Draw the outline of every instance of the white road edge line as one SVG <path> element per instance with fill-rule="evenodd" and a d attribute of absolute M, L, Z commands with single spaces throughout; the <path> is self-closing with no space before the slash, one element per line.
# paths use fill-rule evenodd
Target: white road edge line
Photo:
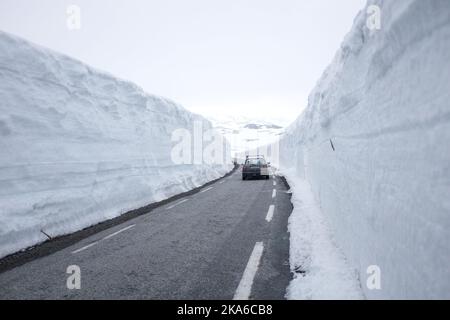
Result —
<path fill-rule="evenodd" d="M 169 210 L 189 200 L 190 199 L 185 199 L 183 200 L 178 202 L 166 208 L 168 209 L 165 210 Z"/>
<path fill-rule="evenodd" d="M 72 254 L 76 254 L 85 250 L 99 243 L 97 242 L 99 241 L 96 241 L 92 243 L 81 248 L 71 252 Z"/>
<path fill-rule="evenodd" d="M 270 206 L 267 213 L 266 217 L 266 221 L 269 222 L 272 220 L 274 212 L 275 207 L 274 205 L 270 205 Z"/>
<path fill-rule="evenodd" d="M 250 296 L 254 278 L 258 269 L 260 261 L 264 248 L 263 242 L 257 242 L 253 250 L 246 267 L 238 287 L 232 300 L 248 300 Z"/>
<path fill-rule="evenodd" d="M 273 189 L 272 198 L 275 198 L 276 196 L 277 190 L 275 189 Z"/>
<path fill-rule="evenodd" d="M 111 238 L 125 231 L 134 227 L 135 227 L 135 224 L 128 226 L 118 231 L 104 237 L 102 240 L 106 240 Z"/>
<path fill-rule="evenodd" d="M 212 189 L 214 188 L 212 187 L 208 187 L 210 188 L 205 189 L 199 192 L 202 193 L 206 192 Z"/>

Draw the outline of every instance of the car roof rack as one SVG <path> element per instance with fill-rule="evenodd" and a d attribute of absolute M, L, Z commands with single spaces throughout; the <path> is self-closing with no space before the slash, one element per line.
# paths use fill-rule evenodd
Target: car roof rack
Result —
<path fill-rule="evenodd" d="M 246 159 L 253 158 L 265 158 L 264 155 L 258 155 L 254 156 L 246 155 Z"/>

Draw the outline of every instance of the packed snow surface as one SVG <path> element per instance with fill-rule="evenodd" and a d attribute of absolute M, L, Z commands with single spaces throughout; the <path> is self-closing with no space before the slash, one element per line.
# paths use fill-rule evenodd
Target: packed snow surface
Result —
<path fill-rule="evenodd" d="M 330 300 L 343 299 L 363 299 L 364 297 L 355 269 L 350 268 L 344 255 L 335 243 L 332 232 L 315 199 L 308 182 L 296 176 L 294 169 L 280 173 L 287 178 L 292 194 L 291 200 L 294 208 L 289 220 L 289 227 L 291 247 L 290 252 L 290 261 L 293 268 L 294 278 L 287 290 L 287 297 L 294 299 Z"/>
<path fill-rule="evenodd" d="M 289 297 L 293 299 L 323 297 L 322 293 L 353 298 L 352 280 L 342 287 L 336 286 L 339 272 L 330 269 L 324 254 L 315 252 L 305 266 L 305 249 L 299 240 L 318 229 L 322 216 L 328 225 L 334 246 L 342 252 L 347 265 L 340 268 L 359 280 L 365 297 L 373 299 L 382 298 L 450 298 L 450 39 L 450 0 L 403 0 L 399 1 L 369 1 L 367 5 L 378 5 L 381 10 L 381 30 L 369 30 L 366 21 L 369 15 L 365 8 L 356 18 L 353 28 L 344 41 L 333 62 L 327 69 L 310 95 L 307 109 L 287 130 L 280 142 L 281 168 L 298 189 L 311 191 L 314 198 L 312 211 L 302 212 L 305 191 L 294 197 L 294 212 L 291 221 L 291 268 L 304 268 L 302 273 L 297 273 L 289 289 Z M 381 288 L 366 286 L 371 266 L 380 267 Z M 322 281 L 329 275 L 330 282 Z M 310 240 L 314 246 L 314 236 Z"/>
<path fill-rule="evenodd" d="M 191 131 L 195 123 L 200 122 L 205 130 L 211 127 L 209 122 L 168 100 L 147 94 L 135 85 L 91 68 L 75 60 L 29 43 L 0 31 L 0 258 L 46 240 L 46 233 L 52 237 L 69 233 L 117 216 L 125 212 L 194 188 L 221 176 L 231 169 L 226 158 L 222 164 L 177 165 L 171 160 L 172 132 L 180 127 Z"/>

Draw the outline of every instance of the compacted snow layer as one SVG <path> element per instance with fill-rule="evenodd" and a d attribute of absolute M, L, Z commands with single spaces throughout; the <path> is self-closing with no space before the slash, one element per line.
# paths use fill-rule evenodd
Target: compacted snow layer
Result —
<path fill-rule="evenodd" d="M 292 192 L 292 201 L 294 208 L 289 220 L 290 245 L 290 261 L 294 277 L 287 291 L 287 296 L 292 299 L 334 300 L 339 299 L 360 299 L 364 298 L 355 269 L 350 268 L 344 255 L 334 242 L 333 234 L 314 197 L 307 181 L 297 177 L 294 168 L 280 173 L 286 177 Z"/>
<path fill-rule="evenodd" d="M 310 96 L 307 109 L 288 130 L 280 142 L 281 167 L 288 171 L 288 178 L 299 183 L 306 179 L 311 188 L 319 213 L 323 215 L 332 231 L 335 244 L 342 250 L 351 269 L 356 270 L 366 298 L 450 298 L 450 47 L 450 0 L 404 0 L 399 1 L 369 1 L 368 5 L 378 5 L 381 9 L 381 30 L 369 30 L 366 24 L 366 10 L 361 11 L 332 63 L 325 72 Z M 366 285 L 368 266 L 377 265 L 381 271 L 381 289 L 370 290 Z M 307 281 L 297 277 L 291 285 L 290 298 L 303 298 Z M 291 246 L 299 246 L 300 241 L 295 241 L 306 228 L 291 220 Z M 293 269 L 302 262 L 302 255 L 290 258 Z M 330 283 L 329 290 L 342 290 Z M 327 290 L 327 283 L 323 282 L 322 292 Z M 302 249 L 293 247 L 291 253 Z"/>
<path fill-rule="evenodd" d="M 173 130 L 181 128 L 192 129 L 194 122 L 202 124 L 204 129 L 209 129 L 210 123 L 166 99 L 148 95 L 135 85 L 98 71 L 70 58 L 31 44 L 16 37 L 0 32 L 0 257 L 34 245 L 47 239 L 46 233 L 52 237 L 69 233 L 117 216 L 125 212 L 194 188 L 223 175 L 231 168 L 227 165 L 175 165 L 171 160 L 171 150 L 174 144 L 171 140 Z"/>

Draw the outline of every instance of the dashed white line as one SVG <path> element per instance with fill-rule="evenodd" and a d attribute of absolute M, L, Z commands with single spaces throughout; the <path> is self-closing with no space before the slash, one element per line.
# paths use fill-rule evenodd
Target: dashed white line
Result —
<path fill-rule="evenodd" d="M 136 225 L 134 224 L 132 225 L 131 225 L 120 230 L 109 235 L 104 237 L 102 240 L 106 240 L 111 238 L 125 231 L 134 227 Z"/>
<path fill-rule="evenodd" d="M 101 241 L 109 239 L 121 233 L 134 227 L 136 225 L 134 224 L 133 224 L 111 234 L 106 236 L 100 240 L 98 241 L 93 242 L 85 246 L 71 252 L 72 254 L 76 254 L 86 250 L 87 249 L 92 247 L 99 243 Z"/>
<path fill-rule="evenodd" d="M 168 209 L 165 210 L 169 210 L 183 203 L 188 201 L 190 199 L 185 199 L 183 200 L 178 202 L 166 208 Z"/>
<path fill-rule="evenodd" d="M 226 181 L 220 181 L 219 184 L 222 184 Z"/>
<path fill-rule="evenodd" d="M 94 242 L 81 248 L 71 252 L 73 253 L 71 254 L 75 254 L 83 251 L 97 244 L 99 242 L 97 241 Z"/>
<path fill-rule="evenodd" d="M 270 205 L 270 206 L 267 213 L 266 217 L 266 221 L 269 222 L 272 220 L 274 212 L 275 207 L 274 205 Z"/>
<path fill-rule="evenodd" d="M 260 261 L 264 248 L 263 242 L 257 242 L 253 250 L 246 267 L 238 287 L 236 290 L 233 300 L 248 300 L 250 296 L 254 278 L 258 269 Z"/>
<path fill-rule="evenodd" d="M 273 189 L 272 198 L 275 198 L 276 196 L 277 190 L 275 189 Z"/>
<path fill-rule="evenodd" d="M 208 187 L 210 188 L 205 189 L 199 192 L 202 193 L 206 192 L 212 189 L 214 188 L 212 187 Z"/>
<path fill-rule="evenodd" d="M 273 184 L 274 187 L 275 185 L 276 187 L 277 183 L 274 179 Z"/>

